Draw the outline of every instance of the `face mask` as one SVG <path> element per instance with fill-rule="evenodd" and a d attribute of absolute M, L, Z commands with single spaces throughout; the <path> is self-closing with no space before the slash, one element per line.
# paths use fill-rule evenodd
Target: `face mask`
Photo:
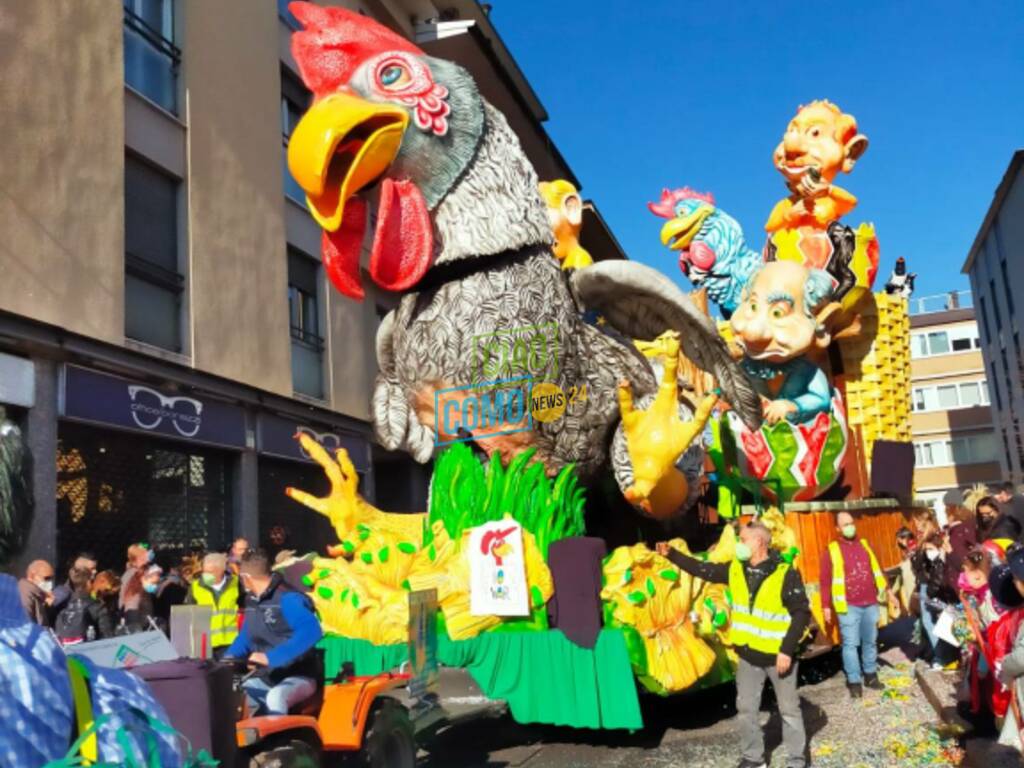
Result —
<path fill-rule="evenodd" d="M 751 558 L 752 554 L 750 547 L 742 542 L 738 542 L 735 547 L 735 555 L 736 559 L 742 562 L 748 561 Z"/>
<path fill-rule="evenodd" d="M 157 584 L 151 583 L 147 583 L 143 585 L 143 589 L 148 593 L 152 594 L 156 593 L 157 589 Z"/>
<path fill-rule="evenodd" d="M 38 587 L 45 592 L 50 593 L 53 589 L 53 583 L 52 579 L 50 580 L 46 580 L 39 582 Z"/>
<path fill-rule="evenodd" d="M 939 557 L 939 551 L 934 549 L 930 549 L 926 551 L 926 555 L 928 559 L 934 561 Z"/>
<path fill-rule="evenodd" d="M 848 539 L 853 539 L 856 535 L 856 528 L 854 524 L 849 524 L 842 527 L 842 535 Z"/>
<path fill-rule="evenodd" d="M 212 586 L 216 583 L 214 575 L 207 572 L 202 572 L 201 579 L 202 583 L 208 586 Z"/>

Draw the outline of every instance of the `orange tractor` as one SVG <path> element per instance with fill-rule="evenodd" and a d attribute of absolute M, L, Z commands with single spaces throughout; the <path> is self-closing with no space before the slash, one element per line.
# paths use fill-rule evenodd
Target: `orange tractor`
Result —
<path fill-rule="evenodd" d="M 345 664 L 337 678 L 328 683 L 293 713 L 250 717 L 243 697 L 241 717 L 236 726 L 236 740 L 239 751 L 236 766 L 240 768 L 316 768 L 344 763 L 376 768 L 411 768 L 415 767 L 417 750 L 414 730 L 407 708 L 396 694 L 407 685 L 411 675 L 387 673 L 373 676 L 353 676 L 351 664 Z"/>

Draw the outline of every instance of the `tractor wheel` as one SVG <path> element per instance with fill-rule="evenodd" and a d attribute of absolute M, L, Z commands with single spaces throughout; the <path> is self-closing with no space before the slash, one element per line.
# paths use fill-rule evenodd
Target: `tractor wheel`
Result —
<path fill-rule="evenodd" d="M 321 768 L 321 761 L 319 755 L 310 745 L 303 741 L 293 740 L 285 744 L 256 754 L 251 757 L 249 763 L 249 768 Z"/>
<path fill-rule="evenodd" d="M 360 754 L 360 764 L 366 768 L 415 768 L 417 751 L 413 729 L 406 709 L 399 703 L 391 699 L 385 698 L 378 701 L 370 715 Z"/>

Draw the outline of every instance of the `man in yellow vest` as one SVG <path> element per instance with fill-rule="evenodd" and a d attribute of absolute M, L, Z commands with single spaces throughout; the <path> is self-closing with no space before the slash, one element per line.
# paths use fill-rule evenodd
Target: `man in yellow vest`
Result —
<path fill-rule="evenodd" d="M 877 676 L 877 627 L 879 619 L 879 603 L 885 599 L 887 584 L 874 553 L 865 539 L 857 540 L 855 523 L 851 514 L 844 511 L 837 514 L 836 525 L 839 539 L 830 543 L 827 557 L 821 558 L 821 578 L 820 585 L 823 614 L 826 625 L 831 625 L 834 617 L 838 618 L 844 669 L 851 698 L 862 697 L 862 686 L 877 690 L 885 688 Z"/>
<path fill-rule="evenodd" d="M 728 584 L 731 597 L 731 641 L 739 658 L 736 674 L 738 720 L 742 751 L 739 768 L 766 768 L 763 733 L 759 721 L 760 702 L 766 678 L 772 681 L 782 720 L 782 738 L 787 754 L 786 768 L 805 768 L 806 737 L 797 688 L 797 647 L 811 617 L 808 600 L 798 571 L 782 560 L 781 555 L 770 547 L 771 533 L 762 522 L 753 521 L 741 528 L 734 561 L 722 564 L 710 563 L 687 556 L 665 543 L 658 544 L 658 552 L 684 571 L 707 582 Z"/>
<path fill-rule="evenodd" d="M 203 558 L 202 571 L 192 582 L 188 602 L 202 606 L 209 606 L 213 611 L 209 646 L 215 659 L 220 659 L 237 636 L 238 626 L 240 591 L 238 579 L 235 575 L 227 571 L 228 564 L 226 555 L 222 553 L 209 553 Z"/>

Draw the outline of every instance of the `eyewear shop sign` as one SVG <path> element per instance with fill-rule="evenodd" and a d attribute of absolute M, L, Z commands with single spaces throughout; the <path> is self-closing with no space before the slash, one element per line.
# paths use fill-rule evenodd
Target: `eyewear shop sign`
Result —
<path fill-rule="evenodd" d="M 326 427 L 312 426 L 270 414 L 261 414 L 259 424 L 259 449 L 261 453 L 306 462 L 314 462 L 295 437 L 297 433 L 302 432 L 310 436 L 333 455 L 338 448 L 345 448 L 357 471 L 364 472 L 368 470 L 370 463 L 367 444 L 364 439 Z"/>
<path fill-rule="evenodd" d="M 245 415 L 241 408 L 218 401 L 166 391 L 111 375 L 67 364 L 64 369 L 62 415 L 66 418 L 109 425 L 141 432 L 216 445 L 244 448 L 246 444 Z"/>

